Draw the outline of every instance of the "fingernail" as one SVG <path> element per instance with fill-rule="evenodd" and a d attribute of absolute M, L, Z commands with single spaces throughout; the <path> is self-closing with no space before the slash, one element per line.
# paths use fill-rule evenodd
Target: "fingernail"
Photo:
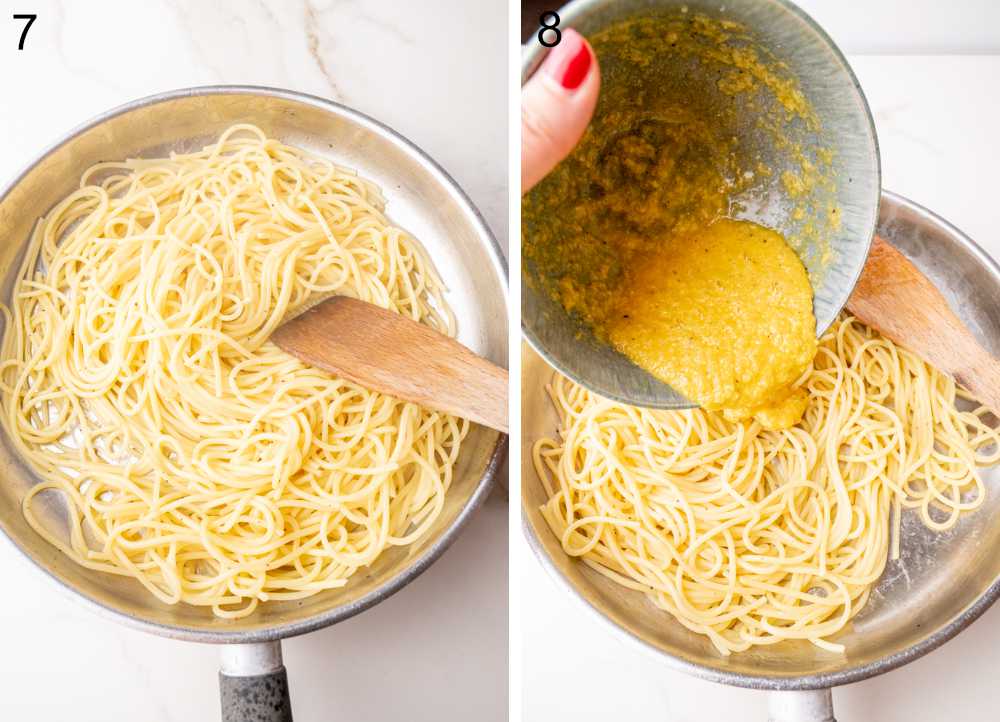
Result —
<path fill-rule="evenodd" d="M 543 64 L 542 70 L 567 90 L 574 90 L 580 86 L 587 75 L 592 63 L 591 51 L 580 34 L 570 28 L 562 32 L 561 42 L 550 51 Z"/>

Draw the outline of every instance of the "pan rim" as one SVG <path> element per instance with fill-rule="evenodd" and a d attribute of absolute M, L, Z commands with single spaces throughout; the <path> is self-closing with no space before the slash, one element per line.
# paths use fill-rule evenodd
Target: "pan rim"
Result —
<path fill-rule="evenodd" d="M 217 644 L 269 642 L 304 634 L 343 621 L 364 611 L 393 595 L 429 568 L 452 544 L 491 491 L 507 456 L 508 436 L 500 433 L 473 492 L 450 525 L 407 567 L 362 597 L 311 616 L 283 623 L 233 631 L 200 629 L 180 624 L 159 623 L 126 612 L 94 599 L 58 576 L 48 566 L 35 559 L 0 523 L 0 535 L 21 557 L 38 570 L 65 595 L 104 618 L 159 636 L 202 643 Z M 0 204 L 44 160 L 77 137 L 115 118 L 144 108 L 179 99 L 218 95 L 242 95 L 276 98 L 305 104 L 346 119 L 373 132 L 415 159 L 434 179 L 437 185 L 453 196 L 466 214 L 483 244 L 500 284 L 505 309 L 509 304 L 509 275 L 507 261 L 495 236 L 475 204 L 447 171 L 413 142 L 384 123 L 338 102 L 307 93 L 269 86 L 245 84 L 213 84 L 181 88 L 148 95 L 116 106 L 81 123 L 47 146 L 0 188 Z"/>

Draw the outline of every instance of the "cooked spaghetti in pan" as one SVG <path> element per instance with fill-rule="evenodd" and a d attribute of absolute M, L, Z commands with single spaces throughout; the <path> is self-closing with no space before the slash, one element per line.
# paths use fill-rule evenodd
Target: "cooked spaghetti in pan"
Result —
<path fill-rule="evenodd" d="M 642 592 L 689 629 L 708 637 L 721 655 L 791 639 L 803 639 L 830 651 L 844 651 L 832 638 L 863 608 L 889 559 L 898 557 L 900 515 L 915 512 L 931 530 L 944 531 L 984 502 L 986 492 L 977 469 L 1000 462 L 1000 437 L 986 408 L 976 407 L 950 377 L 846 315 L 823 336 L 811 367 L 794 385 L 808 397 L 802 421 L 784 430 L 767 430 L 757 421 L 731 421 L 722 413 L 695 409 L 676 411 L 635 408 L 605 399 L 557 375 L 548 389 L 560 418 L 558 436 L 534 442 L 534 463 L 549 498 L 541 512 L 565 551 L 620 585 Z"/>
<path fill-rule="evenodd" d="M 355 296 L 454 336 L 456 324 L 443 298 L 443 285 L 417 242 L 386 219 L 380 190 L 355 172 L 268 137 L 256 127 L 241 124 L 199 152 L 97 164 L 85 173 L 78 188 L 38 222 L 14 285 L 0 352 L 0 416 L 8 437 L 42 481 L 27 492 L 22 510 L 34 529 L 78 563 L 94 570 L 135 578 L 162 602 L 204 605 L 222 617 L 243 617 L 268 600 L 300 599 L 344 584 L 389 547 L 411 544 L 425 535 L 441 510 L 468 423 L 361 387 L 306 365 L 275 347 L 267 337 L 285 317 L 334 292 Z M 68 538 L 53 533 L 36 514 L 38 499 L 53 493 L 63 498 L 68 515 Z"/>

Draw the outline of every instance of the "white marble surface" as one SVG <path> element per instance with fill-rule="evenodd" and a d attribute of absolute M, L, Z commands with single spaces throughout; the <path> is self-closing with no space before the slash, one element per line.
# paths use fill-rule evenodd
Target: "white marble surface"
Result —
<path fill-rule="evenodd" d="M 77 124 L 106 109 L 142 96 L 179 87 L 217 83 L 249 83 L 286 87 L 336 99 L 391 125 L 435 157 L 471 195 L 505 246 L 507 233 L 506 3 L 496 0 L 445 0 L 410 2 L 295 0 L 161 0 L 102 2 L 21 0 L 5 3 L 0 20 L 0 71 L 4 94 L 0 109 L 0 179 L 7 180 L 44 147 Z M 462 717 L 492 722 L 507 718 L 507 502 L 495 494 L 449 551 L 422 577 L 380 606 L 335 627 L 287 641 L 284 646 L 296 720 L 438 720 Z M 93 616 L 59 593 L 4 542 L 0 546 L 5 591 L 0 597 L 4 654 L 0 656 L 0 720 L 169 722 L 218 719 L 217 651 L 209 647 L 151 637 Z M 23 52 L 15 49 L 21 26 L 10 18 L 11 11 L 38 13 Z"/>
<path fill-rule="evenodd" d="M 1000 23 L 1000 4 L 993 0 L 952 0 L 946 3 L 939 0 L 795 0 L 796 4 L 820 24 L 846 54 L 979 54 L 1000 52 L 1000 33 L 996 29 Z"/>
<path fill-rule="evenodd" d="M 1000 161 L 1000 140 L 994 120 L 1000 112 L 1000 56 L 851 56 L 851 61 L 874 111 L 881 146 L 884 187 L 909 197 L 950 220 L 995 256 L 1000 259 L 1000 232 L 997 227 L 996 170 Z M 660 661 L 619 640 L 558 589 L 522 543 L 517 551 L 522 599 L 524 719 L 531 722 L 572 717 L 575 722 L 605 722 L 609 719 L 627 719 L 631 722 L 731 722 L 766 719 L 766 694 L 704 682 L 666 668 Z M 997 719 L 996 671 L 1000 668 L 1000 607 L 994 607 L 971 627 L 949 643 L 921 659 L 889 674 L 836 690 L 833 698 L 841 722 L 902 722 Z"/>

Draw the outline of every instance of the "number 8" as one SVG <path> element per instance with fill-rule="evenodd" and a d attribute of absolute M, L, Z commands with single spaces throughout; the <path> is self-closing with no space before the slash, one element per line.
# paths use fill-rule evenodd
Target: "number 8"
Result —
<path fill-rule="evenodd" d="M 561 32 L 558 26 L 560 22 L 560 16 L 555 12 L 550 11 L 542 13 L 539 20 L 541 27 L 538 32 L 538 39 L 541 45 L 549 48 L 554 47 L 561 42 Z M 555 38 L 553 42 L 545 41 L 545 30 L 550 30 L 555 34 Z M 554 22 L 549 23 L 547 19 Z"/>

